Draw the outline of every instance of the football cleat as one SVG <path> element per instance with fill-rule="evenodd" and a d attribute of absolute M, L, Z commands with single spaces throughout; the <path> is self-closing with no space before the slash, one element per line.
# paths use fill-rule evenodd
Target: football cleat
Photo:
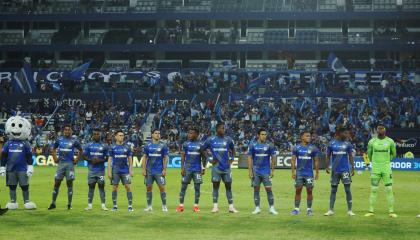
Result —
<path fill-rule="evenodd" d="M 52 210 L 56 208 L 56 205 L 53 203 L 52 202 L 48 208 L 48 210 Z"/>
<path fill-rule="evenodd" d="M 389 213 L 389 217 L 393 218 L 397 218 L 399 216 L 397 214 L 392 212 L 393 213 Z"/>
<path fill-rule="evenodd" d="M 331 210 L 329 210 L 323 215 L 326 216 L 333 216 L 334 214 L 335 213 Z"/>
<path fill-rule="evenodd" d="M 146 212 L 151 212 L 153 210 L 152 206 L 148 206 L 143 210 Z"/>
<path fill-rule="evenodd" d="M 24 208 L 28 210 L 33 210 L 37 208 L 36 204 L 32 202 L 28 202 L 24 204 Z"/>
<path fill-rule="evenodd" d="M 307 211 L 306 215 L 309 216 L 313 216 L 314 214 L 313 215 L 313 210 L 311 209 L 307 209 Z"/>
<path fill-rule="evenodd" d="M 176 209 L 176 212 L 180 213 L 184 211 L 184 206 L 179 205 Z"/>
<path fill-rule="evenodd" d="M 292 209 L 291 215 L 299 215 L 300 211 L 299 209 L 294 209 L 293 211 Z"/>
<path fill-rule="evenodd" d="M 278 213 L 272 205 L 269 210 L 269 213 L 273 215 L 278 215 Z"/>
<path fill-rule="evenodd" d="M 12 203 L 10 202 L 6 204 L 6 208 L 10 210 L 13 210 L 18 209 L 18 203 Z"/>
<path fill-rule="evenodd" d="M 369 212 L 364 215 L 366 217 L 373 217 L 375 214 L 373 212 Z"/>
<path fill-rule="evenodd" d="M 256 214 L 260 214 L 261 212 L 261 211 L 260 207 L 256 207 L 254 211 L 251 213 L 255 215 Z"/>
<path fill-rule="evenodd" d="M 197 213 L 201 211 L 200 210 L 199 206 L 194 206 L 193 211 L 193 212 Z"/>
<path fill-rule="evenodd" d="M 348 216 L 354 216 L 357 215 L 350 210 L 347 212 Z"/>
<path fill-rule="evenodd" d="M 238 211 L 233 207 L 229 207 L 229 213 L 237 213 L 240 211 Z"/>

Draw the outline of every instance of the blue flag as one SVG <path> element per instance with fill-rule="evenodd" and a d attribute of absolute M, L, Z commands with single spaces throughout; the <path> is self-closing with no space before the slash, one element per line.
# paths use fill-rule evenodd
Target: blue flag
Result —
<path fill-rule="evenodd" d="M 15 73 L 14 80 L 12 83 L 16 91 L 20 92 L 21 93 L 35 93 L 36 91 L 35 81 L 33 77 L 33 73 L 31 69 L 30 63 L 24 60 L 22 68 L 19 71 Z"/>
<path fill-rule="evenodd" d="M 348 71 L 337 57 L 332 53 L 330 53 L 328 57 L 328 67 L 331 69 L 335 72 L 340 73 L 347 73 Z"/>
<path fill-rule="evenodd" d="M 146 74 L 147 77 L 149 77 L 149 80 L 150 86 L 155 86 L 161 83 L 160 82 L 161 77 L 160 72 L 156 71 L 151 71 Z"/>
<path fill-rule="evenodd" d="M 268 77 L 265 75 L 261 76 L 260 76 L 252 80 L 251 81 L 248 86 L 248 93 L 249 93 L 255 90 L 260 86 L 263 85 Z"/>
<path fill-rule="evenodd" d="M 231 60 L 226 60 L 222 61 L 222 64 L 223 68 L 228 69 L 233 69 L 237 68 L 237 64 L 232 62 Z"/>
<path fill-rule="evenodd" d="M 89 61 L 75 68 L 69 73 L 69 77 L 73 80 L 75 81 L 79 81 L 83 79 L 82 78 L 86 71 L 89 67 L 92 61 L 90 59 Z"/>

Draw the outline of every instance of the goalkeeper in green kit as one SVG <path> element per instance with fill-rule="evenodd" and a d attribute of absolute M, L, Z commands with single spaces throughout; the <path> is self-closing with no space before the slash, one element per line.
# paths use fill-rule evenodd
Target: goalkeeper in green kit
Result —
<path fill-rule="evenodd" d="M 386 136 L 386 129 L 384 125 L 380 124 L 377 127 L 377 137 L 372 138 L 369 142 L 367 151 L 368 153 L 368 157 L 371 163 L 371 184 L 370 203 L 369 212 L 364 216 L 369 217 L 374 216 L 374 206 L 377 198 L 377 194 L 380 181 L 382 179 L 384 183 L 386 192 L 386 196 L 388 204 L 389 212 L 389 216 L 395 219 L 398 215 L 394 213 L 394 197 L 392 187 L 393 181 L 392 176 L 392 172 L 391 168 L 390 163 L 396 156 L 396 145 L 394 141 L 390 138 Z"/>

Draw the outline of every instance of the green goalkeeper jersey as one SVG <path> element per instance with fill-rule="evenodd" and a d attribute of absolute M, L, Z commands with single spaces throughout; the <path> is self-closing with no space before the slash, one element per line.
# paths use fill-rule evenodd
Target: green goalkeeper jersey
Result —
<path fill-rule="evenodd" d="M 370 140 L 368 144 L 368 156 L 372 166 L 372 173 L 390 172 L 391 170 L 390 161 L 396 157 L 396 145 L 394 141 L 390 138 L 386 136 L 383 140 L 376 137 Z"/>

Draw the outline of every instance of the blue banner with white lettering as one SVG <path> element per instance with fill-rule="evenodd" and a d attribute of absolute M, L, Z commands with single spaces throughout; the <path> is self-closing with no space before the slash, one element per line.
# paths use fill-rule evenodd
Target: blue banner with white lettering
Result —
<path fill-rule="evenodd" d="M 414 171 L 420 171 L 420 158 L 396 158 L 391 162 L 391 166 L 392 170 Z M 358 170 L 364 170 L 365 168 L 366 167 L 362 157 L 361 156 L 357 156 L 354 158 L 355 162 L 355 169 Z"/>

